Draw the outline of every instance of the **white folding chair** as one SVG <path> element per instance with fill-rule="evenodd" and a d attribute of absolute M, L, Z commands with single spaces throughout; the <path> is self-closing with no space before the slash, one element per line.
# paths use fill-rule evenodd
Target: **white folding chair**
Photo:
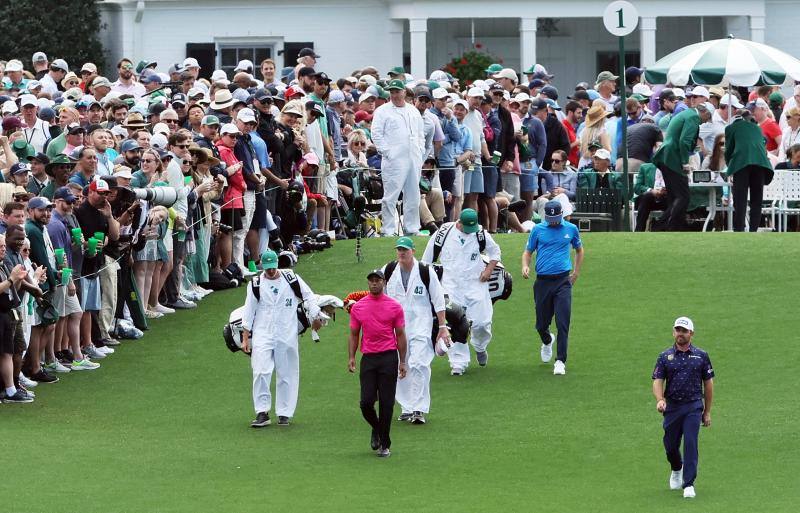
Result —
<path fill-rule="evenodd" d="M 800 170 L 788 170 L 783 172 L 781 180 L 782 184 L 782 197 L 779 205 L 779 215 L 782 216 L 782 225 L 785 230 L 788 225 L 788 219 L 789 215 L 796 215 L 800 216 L 800 207 L 796 206 L 789 206 L 789 202 L 800 202 Z"/>
<path fill-rule="evenodd" d="M 779 170 L 775 172 L 772 182 L 768 185 L 764 185 L 763 196 L 763 201 L 762 214 L 770 214 L 770 220 L 772 229 L 778 231 L 785 229 L 785 225 L 782 222 L 782 217 L 778 215 L 783 194 L 783 185 L 782 181 L 784 172 Z"/>

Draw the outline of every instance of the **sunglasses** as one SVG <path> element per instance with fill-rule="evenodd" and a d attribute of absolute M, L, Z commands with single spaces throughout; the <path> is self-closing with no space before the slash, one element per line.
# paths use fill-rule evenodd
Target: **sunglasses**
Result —
<path fill-rule="evenodd" d="M 179 120 L 175 119 L 163 119 L 160 121 L 162 121 L 168 124 L 175 124 L 179 123 Z"/>
<path fill-rule="evenodd" d="M 551 159 L 551 162 L 554 163 L 561 163 L 564 161 L 560 159 Z"/>
<path fill-rule="evenodd" d="M 111 193 L 109 191 L 105 191 L 103 192 L 99 191 L 95 191 L 96 193 L 97 194 L 101 196 L 107 196 Z"/>
<path fill-rule="evenodd" d="M 81 71 L 80 74 L 81 76 L 90 75 L 93 73 L 89 71 Z"/>
<path fill-rule="evenodd" d="M 145 163 L 155 163 L 158 161 L 154 159 L 141 159 L 142 160 L 139 162 Z"/>
<path fill-rule="evenodd" d="M 359 147 L 366 146 L 366 143 L 362 142 L 355 142 L 351 144 L 355 147 Z"/>
<path fill-rule="evenodd" d="M 128 70 L 133 69 L 133 66 L 129 64 L 125 64 L 120 67 L 122 69 Z"/>
<path fill-rule="evenodd" d="M 174 146 L 181 149 L 188 149 L 189 147 L 189 145 L 187 144 L 178 144 Z"/>

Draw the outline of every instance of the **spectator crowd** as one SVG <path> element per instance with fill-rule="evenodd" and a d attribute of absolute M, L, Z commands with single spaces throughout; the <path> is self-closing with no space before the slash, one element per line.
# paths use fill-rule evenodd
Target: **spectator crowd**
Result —
<path fill-rule="evenodd" d="M 705 218 L 706 194 L 690 192 L 686 185 L 693 170 L 711 170 L 720 182 L 730 174 L 747 175 L 747 184 L 727 183 L 723 202 L 743 205 L 751 192 L 750 230 L 760 225 L 759 194 L 774 167 L 796 168 L 800 158 L 800 85 L 787 100 L 776 87 L 762 86 L 749 91 L 700 86 L 688 89 L 643 83 L 643 69 L 626 68 L 627 101 L 619 100 L 620 78 L 607 70 L 562 94 L 543 65 L 530 66 L 521 78 L 514 70 L 492 63 L 482 77 L 465 84 L 442 70 L 415 79 L 400 66 L 383 73 L 370 65 L 336 80 L 323 72 L 312 49 L 302 49 L 296 66 L 278 69 L 272 60 L 239 62 L 232 77 L 221 70 L 202 70 L 193 57 L 172 65 L 122 58 L 107 79 L 93 63 L 72 63 L 37 52 L 25 65 L 20 57 L 0 62 L 2 130 L 0 137 L 0 258 L 0 320 L 2 395 L 5 402 L 32 402 L 36 384 L 56 382 L 65 373 L 97 369 L 123 338 L 141 338 L 149 320 L 193 308 L 209 293 L 257 270 L 258 256 L 268 247 L 281 252 L 285 266 L 297 261 L 296 254 L 326 245 L 330 238 L 431 233 L 444 222 L 458 219 L 462 208 L 474 208 L 487 231 L 530 231 L 550 199 L 561 201 L 568 216 L 582 190 L 621 189 L 627 179 L 638 215 L 636 230 L 645 230 L 651 210 L 664 212 L 652 229 L 687 230 L 687 215 Z M 741 156 L 725 146 L 726 129 L 740 121 L 754 124 L 762 136 L 749 149 L 760 154 L 732 170 L 728 164 Z M 621 170 L 622 124 L 627 125 L 628 177 Z M 744 229 L 743 207 L 734 226 Z"/>

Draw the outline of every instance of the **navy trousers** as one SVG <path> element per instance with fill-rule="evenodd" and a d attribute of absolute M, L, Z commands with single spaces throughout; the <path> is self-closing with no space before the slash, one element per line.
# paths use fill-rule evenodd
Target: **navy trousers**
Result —
<path fill-rule="evenodd" d="M 683 466 L 683 487 L 693 486 L 697 474 L 698 456 L 698 438 L 703 409 L 702 400 L 686 403 L 668 404 L 664 416 L 663 426 L 664 430 L 663 441 L 667 458 L 673 471 L 679 471 Z M 683 459 L 680 449 L 682 439 L 683 441 Z"/>
<path fill-rule="evenodd" d="M 557 359 L 566 364 L 570 320 L 571 314 L 571 298 L 572 286 L 569 281 L 569 272 L 560 275 L 538 276 L 534 284 L 534 294 L 536 317 L 536 329 L 545 345 L 551 343 L 549 327 L 555 314 L 557 337 Z"/>

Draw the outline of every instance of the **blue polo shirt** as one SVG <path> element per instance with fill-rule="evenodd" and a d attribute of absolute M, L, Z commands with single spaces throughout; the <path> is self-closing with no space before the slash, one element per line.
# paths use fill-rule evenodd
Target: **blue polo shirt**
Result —
<path fill-rule="evenodd" d="M 651 379 L 666 379 L 665 397 L 667 403 L 688 403 L 703 399 L 703 382 L 714 377 L 714 371 L 708 355 L 705 351 L 690 344 L 687 351 L 679 351 L 675 345 L 659 354 Z"/>
<path fill-rule="evenodd" d="M 552 226 L 545 222 L 538 223 L 530 233 L 526 248 L 531 253 L 536 253 L 535 271 L 537 275 L 556 275 L 571 271 L 572 265 L 570 254 L 570 247 L 577 249 L 583 247 L 577 226 L 563 219 L 560 225 Z"/>
<path fill-rule="evenodd" d="M 251 141 L 261 168 L 271 168 L 271 162 L 268 153 L 268 148 L 266 143 L 258 133 L 254 131 L 249 134 L 251 137 Z"/>

